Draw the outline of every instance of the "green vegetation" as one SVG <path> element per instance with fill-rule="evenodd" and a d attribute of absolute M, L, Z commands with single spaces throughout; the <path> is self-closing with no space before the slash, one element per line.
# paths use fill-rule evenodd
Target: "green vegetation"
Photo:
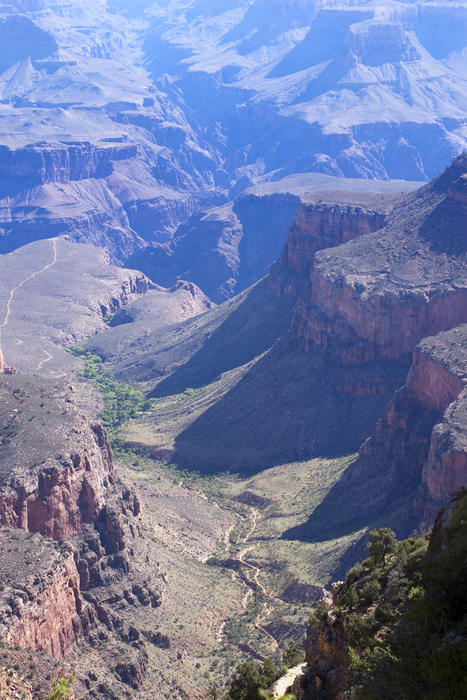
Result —
<path fill-rule="evenodd" d="M 52 680 L 52 693 L 48 696 L 47 700 L 68 700 L 70 697 L 71 699 L 72 687 L 75 680 L 75 676 L 74 672 L 71 676 L 66 677 L 62 671 L 57 678 Z"/>
<path fill-rule="evenodd" d="M 261 689 L 268 689 L 280 675 L 280 669 L 269 659 L 265 659 L 262 664 L 249 661 L 238 664 L 224 700 L 258 700 Z"/>
<path fill-rule="evenodd" d="M 390 528 L 382 528 L 378 530 L 375 529 L 370 531 L 369 536 L 369 541 L 367 547 L 369 551 L 370 555 L 376 566 L 382 566 L 385 562 L 386 556 L 394 552 L 396 547 L 396 539 L 395 534 Z"/>
<path fill-rule="evenodd" d="M 309 627 L 313 627 L 325 620 L 328 614 L 329 610 L 328 604 L 323 600 L 321 600 L 316 603 L 311 612 L 308 619 L 307 623 Z"/>
<path fill-rule="evenodd" d="M 286 668 L 290 668 L 294 667 L 298 665 L 304 661 L 304 652 L 303 645 L 299 642 L 295 640 L 291 640 L 287 642 L 282 653 L 282 658 L 283 664 Z"/>
<path fill-rule="evenodd" d="M 87 378 L 100 390 L 104 403 L 104 408 L 99 416 L 110 437 L 115 440 L 115 430 L 125 422 L 137 416 L 140 412 L 150 410 L 151 402 L 146 399 L 142 391 L 135 386 L 117 381 L 105 366 L 101 357 L 87 351 L 79 345 L 68 350 L 74 355 L 81 357 L 85 362 L 85 367 L 78 372 L 79 376 Z"/>
<path fill-rule="evenodd" d="M 361 564 L 356 564 L 348 573 L 345 581 L 333 588 L 334 608 L 333 613 L 341 626 L 343 640 L 348 644 L 348 665 L 353 679 L 349 697 L 360 700 L 448 700 L 467 696 L 467 588 L 465 581 L 467 554 L 467 489 L 455 493 L 450 509 L 450 522 L 445 528 L 439 519 L 431 538 L 429 549 L 427 537 L 411 537 L 399 543 L 388 528 L 371 531 L 368 547 L 371 556 Z M 314 627 L 324 625 L 324 609 L 312 612 L 310 621 Z"/>

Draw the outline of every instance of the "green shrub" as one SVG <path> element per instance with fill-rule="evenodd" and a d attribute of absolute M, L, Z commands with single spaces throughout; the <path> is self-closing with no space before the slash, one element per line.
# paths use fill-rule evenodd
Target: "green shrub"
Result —
<path fill-rule="evenodd" d="M 363 575 L 364 571 L 364 566 L 358 562 L 349 570 L 346 576 L 346 585 L 350 585 L 356 582 Z"/>
<path fill-rule="evenodd" d="M 327 603 L 323 600 L 316 603 L 308 618 L 307 624 L 311 627 L 316 626 L 320 622 L 326 619 L 329 611 L 329 607 Z"/>
<path fill-rule="evenodd" d="M 375 602 L 381 589 L 381 585 L 377 579 L 374 579 L 364 584 L 360 590 L 359 595 L 360 598 L 365 604 L 370 605 Z"/>
<path fill-rule="evenodd" d="M 57 678 L 52 680 L 52 693 L 48 696 L 47 700 L 67 700 L 71 697 L 72 687 L 75 680 L 75 675 L 73 674 L 68 677 L 61 672 Z"/>
<path fill-rule="evenodd" d="M 367 548 L 374 563 L 378 566 L 384 565 L 386 556 L 395 551 L 397 542 L 396 539 L 395 534 L 390 528 L 382 528 L 380 529 L 374 529 L 369 532 L 369 541 L 367 544 Z"/>
<path fill-rule="evenodd" d="M 394 620 L 394 614 L 392 608 L 387 604 L 383 603 L 378 606 L 375 612 L 375 619 L 382 624 L 388 624 Z"/>
<path fill-rule="evenodd" d="M 132 418 L 136 417 L 139 413 L 150 409 L 151 403 L 145 397 L 143 393 L 138 387 L 117 381 L 105 367 L 102 359 L 97 355 L 87 352 L 78 346 L 71 349 L 72 354 L 82 357 L 85 362 L 85 367 L 77 373 L 90 380 L 100 391 L 104 402 L 104 407 L 99 416 L 104 426 L 113 439 L 113 433 L 116 428 Z"/>
<path fill-rule="evenodd" d="M 301 663 L 304 659 L 304 652 L 302 644 L 295 640 L 289 640 L 285 646 L 282 655 L 283 665 L 289 668 L 296 666 Z"/>
<path fill-rule="evenodd" d="M 271 659 L 265 659 L 262 665 L 249 661 L 238 664 L 226 695 L 226 700 L 258 700 L 259 690 L 269 688 L 279 676 L 279 670 Z"/>
<path fill-rule="evenodd" d="M 356 591 L 353 587 L 349 587 L 345 592 L 343 596 L 343 603 L 345 607 L 351 610 L 357 605 L 359 601 L 359 597 Z"/>
<path fill-rule="evenodd" d="M 362 649 L 368 646 L 368 645 L 372 639 L 373 633 L 373 625 L 370 619 L 366 618 L 361 614 L 357 613 L 353 613 L 346 618 L 346 626 L 348 631 L 349 631 L 352 643 Z"/>

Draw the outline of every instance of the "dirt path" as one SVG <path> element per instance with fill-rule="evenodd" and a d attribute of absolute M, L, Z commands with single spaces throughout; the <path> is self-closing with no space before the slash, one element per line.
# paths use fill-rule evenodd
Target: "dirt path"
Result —
<path fill-rule="evenodd" d="M 53 356 L 48 352 L 44 350 L 43 352 L 45 353 L 46 357 L 47 358 L 45 358 L 39 362 L 36 368 L 36 371 L 41 369 L 45 364 L 51 360 Z"/>
<path fill-rule="evenodd" d="M 3 356 L 1 345 L 2 333 L 3 329 L 7 326 L 9 319 L 13 300 L 16 293 L 23 285 L 51 267 L 56 263 L 57 259 L 56 239 L 52 239 L 52 248 L 53 254 L 52 261 L 29 275 L 14 287 L 10 292 L 6 305 L 5 315 L 0 327 L 0 358 L 4 357 Z M 43 364 L 50 358 L 48 358 L 41 363 Z"/>
<path fill-rule="evenodd" d="M 300 665 L 290 669 L 287 673 L 282 676 L 274 683 L 273 688 L 273 698 L 277 700 L 283 696 L 286 692 L 289 687 L 293 684 L 297 677 L 301 676 L 305 671 L 306 667 L 306 663 L 299 664 Z"/>
<path fill-rule="evenodd" d="M 238 575 L 238 576 L 247 589 L 243 598 L 241 612 L 245 612 L 248 606 L 249 601 L 255 591 L 259 589 L 264 597 L 273 602 L 284 603 L 281 599 L 270 593 L 260 581 L 259 578 L 261 571 L 259 567 L 245 559 L 246 555 L 255 548 L 256 543 L 249 543 L 256 530 L 258 525 L 259 513 L 256 508 L 251 507 L 251 522 L 250 527 L 245 536 L 241 539 L 241 543 L 248 545 L 240 550 L 234 560 L 253 573 L 252 577 L 244 575 Z M 253 624 L 256 629 L 260 630 L 263 634 L 269 638 L 275 651 L 278 647 L 278 643 L 275 638 L 263 625 L 273 608 L 266 602 L 262 602 L 262 609 L 258 614 Z M 231 533 L 234 528 L 230 528 L 226 532 L 224 537 L 225 553 L 228 554 L 230 547 L 236 543 L 231 541 Z"/>

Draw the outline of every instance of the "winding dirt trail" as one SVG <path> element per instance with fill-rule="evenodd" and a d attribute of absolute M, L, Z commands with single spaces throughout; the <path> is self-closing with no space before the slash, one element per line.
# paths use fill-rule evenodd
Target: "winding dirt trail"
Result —
<path fill-rule="evenodd" d="M 46 363 L 50 361 L 53 357 L 49 352 L 44 350 L 43 352 L 45 353 L 46 357 L 39 362 L 36 368 L 36 371 L 41 369 Z"/>
<path fill-rule="evenodd" d="M 52 239 L 52 261 L 46 264 L 46 265 L 35 271 L 18 283 L 10 292 L 7 300 L 4 318 L 0 326 L 0 364 L 2 364 L 3 355 L 1 342 L 2 340 L 2 332 L 6 327 L 10 318 L 11 308 L 16 292 L 25 284 L 54 265 L 57 261 L 57 254 L 56 239 Z M 41 363 L 43 364 L 51 358 L 48 358 Z"/>
<path fill-rule="evenodd" d="M 283 601 L 269 592 L 259 579 L 261 569 L 257 566 L 246 559 L 245 558 L 248 553 L 256 547 L 257 543 L 251 543 L 251 539 L 257 528 L 259 516 L 259 511 L 255 508 L 251 506 L 251 525 L 246 535 L 242 538 L 241 544 L 248 545 L 240 550 L 236 557 L 232 559 L 253 573 L 252 577 L 237 574 L 247 589 L 242 601 L 242 612 L 246 611 L 250 599 L 253 595 L 255 591 L 259 589 L 264 597 L 273 602 L 278 603 L 283 603 Z M 279 646 L 277 640 L 263 625 L 273 608 L 266 602 L 262 602 L 262 610 L 258 613 L 254 622 L 254 627 L 260 631 L 269 638 L 275 651 Z M 230 546 L 237 544 L 231 541 L 231 535 L 233 528 L 229 528 L 226 532 L 224 537 L 225 549 L 226 554 L 229 552 Z M 249 641 L 244 646 L 250 648 Z"/>

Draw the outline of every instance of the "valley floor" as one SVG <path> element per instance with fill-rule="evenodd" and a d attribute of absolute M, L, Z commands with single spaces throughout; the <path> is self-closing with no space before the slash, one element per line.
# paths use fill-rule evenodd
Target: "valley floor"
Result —
<path fill-rule="evenodd" d="M 241 479 L 229 474 L 204 477 L 128 452 L 117 452 L 116 461 L 126 481 L 135 487 L 141 499 L 144 524 L 143 548 L 149 548 L 157 560 L 165 586 L 161 605 L 146 622 L 167 646 L 150 645 L 148 675 L 142 688 L 133 697 L 150 698 L 149 688 L 158 688 L 162 698 L 205 698 L 209 684 L 227 682 L 236 664 L 242 660 L 272 658 L 280 663 L 280 650 L 289 639 L 303 636 L 312 602 L 327 595 L 323 587 L 333 578 L 336 568 L 346 568 L 349 554 L 356 547 L 363 533 L 352 533 L 338 540 L 332 539 L 312 543 L 282 539 L 284 532 L 304 521 L 352 461 L 352 457 L 334 460 L 314 460 L 275 467 L 248 479 Z M 135 551 L 136 562 L 144 568 L 145 554 Z M 84 652 L 78 652 L 77 661 L 82 666 Z M 95 652 L 91 652 L 89 661 L 97 662 Z"/>

